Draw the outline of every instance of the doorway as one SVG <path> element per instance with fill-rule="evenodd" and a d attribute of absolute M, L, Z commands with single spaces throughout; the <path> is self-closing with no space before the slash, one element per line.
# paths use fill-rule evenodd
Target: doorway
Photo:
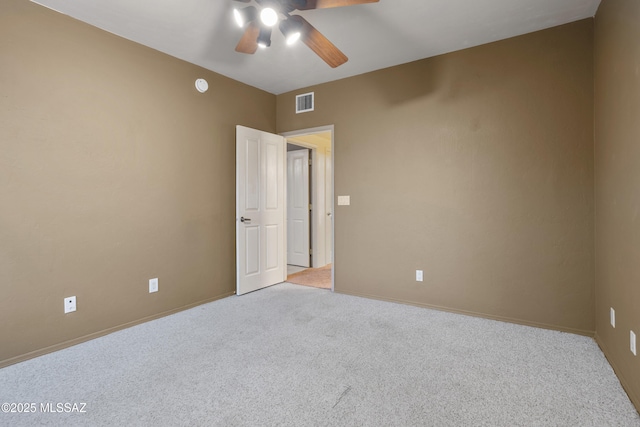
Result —
<path fill-rule="evenodd" d="M 291 167 L 287 167 L 287 205 L 295 199 L 297 206 L 303 206 L 304 200 L 303 189 L 308 191 L 308 208 L 305 213 L 301 210 L 292 215 L 288 206 L 287 225 L 287 265 L 288 275 L 287 282 L 329 289 L 333 290 L 333 241 L 334 237 L 333 224 L 334 213 L 333 206 L 333 126 L 326 126 L 281 134 L 286 140 L 288 153 L 297 153 L 291 157 L 305 159 L 304 153 L 308 153 L 308 182 L 304 181 L 304 173 L 299 169 L 305 160 L 297 160 L 298 169 Z M 309 254 L 305 260 L 298 255 L 307 248 L 307 241 Z M 297 252 L 297 256 L 288 256 L 292 252 Z M 301 220 L 308 219 L 308 225 Z M 307 233 L 304 237 L 301 232 Z"/>
<path fill-rule="evenodd" d="M 335 273 L 333 267 L 334 250 L 333 155 L 333 125 L 277 135 L 237 125 L 236 133 L 236 294 L 240 295 L 287 281 L 287 250 L 286 201 L 287 193 L 286 176 L 287 162 L 286 139 L 291 139 L 294 144 L 307 148 L 311 155 L 310 216 L 310 267 L 297 275 L 322 273 L 330 285 L 325 288 L 334 290 Z"/>

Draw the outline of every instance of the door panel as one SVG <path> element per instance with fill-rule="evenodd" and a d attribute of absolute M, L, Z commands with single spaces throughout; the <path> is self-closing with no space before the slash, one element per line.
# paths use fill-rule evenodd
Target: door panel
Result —
<path fill-rule="evenodd" d="M 278 241 L 279 229 L 278 225 L 265 225 L 266 233 L 266 244 L 267 248 L 266 252 L 267 256 L 266 265 L 266 269 L 270 271 L 278 268 Z"/>
<path fill-rule="evenodd" d="M 245 169 L 246 193 L 244 211 L 257 211 L 259 208 L 259 178 L 260 174 L 259 155 L 259 140 L 247 138 L 245 142 L 246 146 L 246 165 Z"/>
<path fill-rule="evenodd" d="M 246 268 L 245 272 L 247 276 L 259 274 L 260 270 L 259 266 L 260 264 L 260 252 L 259 254 L 260 242 L 259 227 L 251 226 L 247 226 L 245 229 L 246 259 Z"/>
<path fill-rule="evenodd" d="M 283 137 L 237 125 L 236 132 L 236 244 L 237 286 L 236 293 L 240 295 L 284 281 L 286 277 L 286 270 L 284 261 L 285 217 L 285 143 Z"/>
<path fill-rule="evenodd" d="M 304 253 L 305 249 L 303 246 L 304 235 L 303 237 L 305 225 L 303 221 L 296 220 L 292 221 L 293 235 L 292 242 L 294 246 L 290 249 L 295 253 Z"/>
<path fill-rule="evenodd" d="M 283 207 L 279 204 L 284 188 L 280 189 L 279 186 L 282 186 L 282 182 L 278 182 L 278 167 L 282 166 L 282 163 L 278 161 L 279 150 L 278 144 L 268 141 L 265 143 L 266 153 L 265 173 L 266 183 L 265 187 L 266 195 L 266 201 L 265 208 L 268 210 L 277 210 Z"/>

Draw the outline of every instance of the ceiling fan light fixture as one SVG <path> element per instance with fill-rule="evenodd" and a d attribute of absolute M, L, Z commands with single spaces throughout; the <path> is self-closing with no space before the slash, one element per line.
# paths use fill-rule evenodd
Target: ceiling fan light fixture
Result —
<path fill-rule="evenodd" d="M 276 10 L 271 7 L 264 7 L 260 13 L 260 18 L 262 22 L 265 26 L 272 27 L 277 24 L 278 20 L 278 15 L 276 11 Z"/>
<path fill-rule="evenodd" d="M 258 47 L 264 49 L 270 46 L 271 44 L 271 34 L 272 32 L 270 28 L 261 28 L 258 36 L 257 43 Z"/>
<path fill-rule="evenodd" d="M 292 45 L 296 43 L 300 38 L 301 37 L 301 33 L 298 31 L 291 33 L 286 39 L 286 44 L 288 45 Z"/>
<path fill-rule="evenodd" d="M 254 6 L 250 6 L 242 9 L 234 8 L 233 13 L 235 22 L 239 27 L 243 28 L 247 23 L 252 21 L 256 19 L 257 14 L 257 10 Z"/>
<path fill-rule="evenodd" d="M 301 35 L 301 27 L 302 27 L 299 23 L 288 19 L 280 22 L 280 29 L 286 40 L 287 45 L 292 45 L 300 39 Z"/>

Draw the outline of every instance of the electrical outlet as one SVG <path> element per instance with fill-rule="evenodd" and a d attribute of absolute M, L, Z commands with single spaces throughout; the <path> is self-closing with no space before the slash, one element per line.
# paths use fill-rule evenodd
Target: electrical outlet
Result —
<path fill-rule="evenodd" d="M 76 296 L 70 296 L 72 297 L 68 297 L 64 298 L 64 312 L 65 314 L 76 311 Z"/>
<path fill-rule="evenodd" d="M 630 331 L 630 349 L 634 356 L 637 356 L 636 347 L 636 336 L 634 332 L 632 331 Z"/>
<path fill-rule="evenodd" d="M 615 310 L 612 308 L 610 308 L 610 320 L 611 326 L 615 328 Z"/>
<path fill-rule="evenodd" d="M 423 271 L 421 270 L 416 270 L 416 281 L 421 282 L 423 281 Z"/>
<path fill-rule="evenodd" d="M 159 292 L 158 291 L 158 278 L 154 278 L 149 280 L 149 293 Z"/>

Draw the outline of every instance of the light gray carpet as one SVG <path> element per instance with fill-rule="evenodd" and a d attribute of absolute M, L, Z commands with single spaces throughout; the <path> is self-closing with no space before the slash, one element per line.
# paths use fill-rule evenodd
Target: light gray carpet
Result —
<path fill-rule="evenodd" d="M 103 337 L 74 347 L 0 370 L 0 402 L 59 403 L 87 403 L 86 413 L 0 414 L 0 426 L 56 425 L 63 426 L 199 426 L 638 426 L 640 419 L 597 345 L 591 338 L 331 293 L 320 289 L 284 284 L 239 297 L 231 297 Z"/>

